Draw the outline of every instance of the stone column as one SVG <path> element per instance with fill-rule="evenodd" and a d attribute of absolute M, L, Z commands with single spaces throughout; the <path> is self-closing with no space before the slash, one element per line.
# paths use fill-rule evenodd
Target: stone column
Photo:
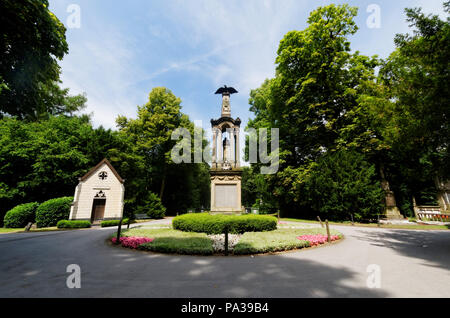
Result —
<path fill-rule="evenodd" d="M 222 136 L 222 132 L 219 128 L 218 135 L 218 153 L 217 151 L 218 156 L 217 160 L 218 164 L 219 169 L 220 168 L 222 167 L 223 159 L 223 143 Z"/>
<path fill-rule="evenodd" d="M 230 161 L 231 167 L 235 167 L 235 138 L 234 128 L 231 128 L 229 132 L 230 140 L 230 153 L 231 163 Z"/>
<path fill-rule="evenodd" d="M 236 143 L 236 167 L 239 168 L 240 166 L 240 135 L 239 137 L 240 130 L 238 126 L 236 129 L 235 127 Z"/>
<path fill-rule="evenodd" d="M 216 160 L 217 142 L 217 137 L 216 139 L 217 133 L 217 129 L 214 127 L 212 131 L 213 136 L 212 149 L 212 167 L 215 168 L 216 168 L 217 164 L 216 165 Z"/>

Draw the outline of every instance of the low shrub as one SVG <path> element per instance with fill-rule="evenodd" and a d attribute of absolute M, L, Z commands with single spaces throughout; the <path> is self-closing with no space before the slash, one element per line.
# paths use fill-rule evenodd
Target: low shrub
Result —
<path fill-rule="evenodd" d="M 73 201 L 73 197 L 60 197 L 62 198 L 57 198 L 46 201 L 39 206 L 36 211 L 36 223 L 39 228 L 44 227 L 49 227 L 54 226 L 61 220 L 66 220 L 69 218 L 70 210 L 71 205 Z"/>
<path fill-rule="evenodd" d="M 101 227 L 107 227 L 118 226 L 120 222 L 120 220 L 105 220 L 101 222 Z M 124 218 L 122 222 L 122 225 L 127 224 L 129 220 L 128 218 Z M 135 221 L 133 220 L 129 223 L 135 223 Z"/>
<path fill-rule="evenodd" d="M 36 211 L 39 205 L 40 204 L 36 202 L 31 202 L 33 203 L 28 203 L 19 205 L 15 207 L 7 212 L 4 218 L 4 228 L 22 228 L 26 226 L 30 222 L 34 223 L 36 216 Z"/>
<path fill-rule="evenodd" d="M 155 219 L 160 219 L 164 217 L 166 212 L 166 208 L 162 204 L 160 199 L 155 193 L 149 192 L 148 196 L 143 201 L 143 203 L 136 208 L 135 214 L 145 214 L 149 216 L 150 218 Z"/>
<path fill-rule="evenodd" d="M 91 227 L 91 223 L 89 221 L 81 220 L 59 220 L 57 224 L 57 228 L 89 228 Z"/>
<path fill-rule="evenodd" d="M 241 234 L 247 232 L 254 232 L 271 231 L 277 229 L 277 220 L 274 216 L 260 215 L 211 215 L 207 213 L 197 213 L 193 214 L 186 214 L 173 218 L 173 228 L 179 230 L 189 232 L 195 232 L 211 234 L 220 234 L 224 233 L 226 228 L 228 229 L 228 233 L 233 234 Z"/>
<path fill-rule="evenodd" d="M 303 241 L 307 241 L 309 242 L 311 246 L 316 246 L 321 244 L 325 244 L 328 240 L 328 236 L 326 235 L 320 234 L 316 234 L 314 235 L 306 235 L 298 236 L 297 239 Z M 340 239 L 338 235 L 333 235 L 330 237 L 331 241 L 339 240 Z"/>
<path fill-rule="evenodd" d="M 141 245 L 145 243 L 150 243 L 154 240 L 153 238 L 141 237 L 120 237 L 119 241 L 123 247 L 127 247 L 129 248 L 136 249 Z M 111 239 L 113 243 L 116 244 L 117 240 L 117 238 L 115 237 Z"/>

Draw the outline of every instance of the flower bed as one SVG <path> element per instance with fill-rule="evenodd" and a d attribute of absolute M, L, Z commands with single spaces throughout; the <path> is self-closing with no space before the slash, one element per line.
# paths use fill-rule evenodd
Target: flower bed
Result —
<path fill-rule="evenodd" d="M 186 232 L 167 228 L 159 229 L 155 229 L 150 227 L 142 226 L 123 231 L 121 240 L 122 246 L 142 250 L 164 253 L 200 255 L 213 255 L 217 253 L 222 253 L 224 248 L 224 234 L 214 234 L 208 235 L 204 233 Z M 263 232 L 247 232 L 244 234 L 229 234 L 229 252 L 233 255 L 246 255 L 277 252 L 299 249 L 321 244 L 327 242 L 327 235 L 325 229 L 317 228 L 286 228 Z M 337 230 L 330 230 L 333 241 L 344 238 Z M 116 242 L 115 237 L 111 241 Z M 149 239 L 145 242 L 141 239 Z"/>
<path fill-rule="evenodd" d="M 306 235 L 298 236 L 297 239 L 303 241 L 307 241 L 309 242 L 311 246 L 317 246 L 317 245 L 326 243 L 328 240 L 328 239 L 326 235 L 318 234 L 315 235 Z M 334 241 L 339 239 L 339 236 L 337 235 L 332 235 L 331 237 L 331 241 Z"/>
<path fill-rule="evenodd" d="M 137 249 L 141 244 L 148 243 L 152 242 L 154 240 L 153 238 L 143 237 L 135 237 L 131 236 L 133 237 L 120 237 L 119 242 L 120 240 L 121 245 L 128 248 Z M 114 244 L 117 242 L 117 238 L 115 237 L 111 239 Z"/>

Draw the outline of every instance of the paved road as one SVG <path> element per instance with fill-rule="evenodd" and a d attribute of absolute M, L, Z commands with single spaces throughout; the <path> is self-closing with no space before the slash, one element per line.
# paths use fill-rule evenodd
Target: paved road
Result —
<path fill-rule="evenodd" d="M 97 229 L 57 232 L 6 234 L 0 235 L 0 297 L 307 297 L 450 297 L 450 231 L 420 231 L 334 226 L 347 237 L 342 242 L 329 246 L 275 255 L 235 257 L 198 257 L 155 254 L 108 246 L 105 240 L 114 229 Z M 78 264 L 81 268 L 81 289 L 70 289 L 66 287 L 67 272 L 66 267 L 70 264 Z M 381 288 L 367 288 L 368 275 L 367 267 L 371 264 L 379 265 L 381 273 Z"/>

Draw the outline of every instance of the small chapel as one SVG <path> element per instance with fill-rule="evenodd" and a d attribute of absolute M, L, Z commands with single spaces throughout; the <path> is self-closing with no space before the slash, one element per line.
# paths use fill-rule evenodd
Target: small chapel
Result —
<path fill-rule="evenodd" d="M 243 209 L 241 202 L 241 183 L 242 171 L 240 167 L 240 152 L 239 139 L 241 119 L 232 119 L 231 114 L 230 95 L 238 92 L 232 87 L 225 86 L 217 90 L 214 94 L 222 94 L 222 100 L 221 117 L 218 119 L 211 119 L 212 133 L 212 163 L 210 171 L 211 187 L 211 212 L 230 213 L 241 213 Z"/>
<path fill-rule="evenodd" d="M 105 158 L 82 177 L 79 178 L 79 182 L 75 189 L 74 200 L 70 211 L 69 220 L 86 220 L 92 223 L 97 223 L 103 220 L 121 219 L 123 214 L 124 194 L 125 190 L 124 185 L 124 181 L 117 172 L 108 160 Z"/>

